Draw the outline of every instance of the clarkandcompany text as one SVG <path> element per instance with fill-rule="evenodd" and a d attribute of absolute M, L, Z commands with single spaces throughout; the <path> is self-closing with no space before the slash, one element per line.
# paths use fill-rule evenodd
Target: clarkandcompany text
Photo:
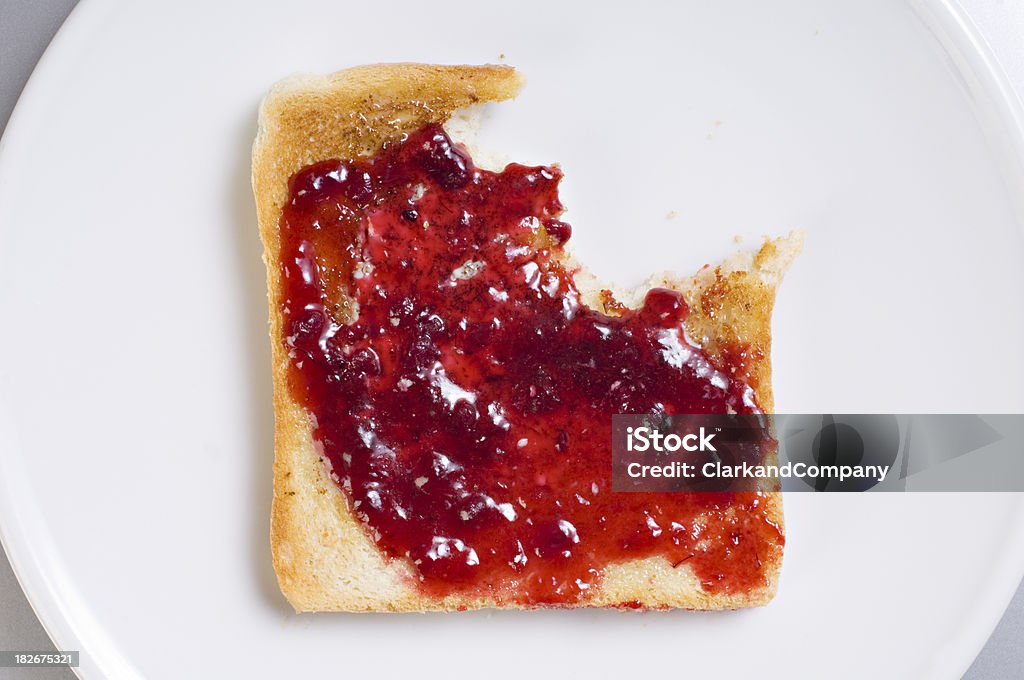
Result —
<path fill-rule="evenodd" d="M 880 483 L 884 480 L 890 469 L 889 465 L 866 465 L 862 466 L 840 465 L 811 465 L 804 463 L 787 462 L 781 465 L 752 465 L 748 463 L 728 465 L 715 461 L 700 465 L 688 463 L 674 462 L 661 465 L 650 465 L 634 462 L 627 465 L 627 474 L 632 478 L 670 478 L 693 479 L 697 478 L 752 479 L 778 479 L 785 478 L 832 479 L 841 481 L 852 478 L 866 478 L 875 479 Z"/>

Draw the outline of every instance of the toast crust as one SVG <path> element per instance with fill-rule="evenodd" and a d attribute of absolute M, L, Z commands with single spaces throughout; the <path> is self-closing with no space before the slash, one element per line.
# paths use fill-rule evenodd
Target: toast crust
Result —
<path fill-rule="evenodd" d="M 390 64 L 354 68 L 328 76 L 296 76 L 276 84 L 262 103 L 253 155 L 252 179 L 268 277 L 275 419 L 275 451 L 271 538 L 274 568 L 283 594 L 297 611 L 405 611 L 460 610 L 512 605 L 482 596 L 451 595 L 441 598 L 423 595 L 408 564 L 385 558 L 349 507 L 349 501 L 324 465 L 308 412 L 292 398 L 288 385 L 289 359 L 281 339 L 282 318 L 279 301 L 279 222 L 291 175 L 315 161 L 373 154 L 384 144 L 432 122 L 446 122 L 456 111 L 475 104 L 512 98 L 522 85 L 522 76 L 507 66 L 435 66 L 412 64 Z M 742 378 L 754 388 L 763 411 L 771 412 L 770 321 L 776 288 L 786 268 L 801 246 L 798 234 L 764 243 L 756 253 L 740 253 L 715 268 L 706 267 L 689 279 L 663 274 L 634 292 L 639 297 L 651 284 L 682 291 L 692 309 L 685 327 L 716 362 L 740 352 L 747 372 Z M 714 609 L 738 608 L 768 603 L 776 591 L 782 554 L 765 565 L 766 587 L 749 593 L 704 593 L 695 575 L 685 564 L 675 568 L 665 559 L 651 558 L 608 566 L 599 590 L 576 606 Z M 781 494 L 768 494 L 765 499 L 769 518 L 782 527 Z M 577 280 L 589 306 L 600 308 L 599 286 L 586 286 L 583 275 Z"/>

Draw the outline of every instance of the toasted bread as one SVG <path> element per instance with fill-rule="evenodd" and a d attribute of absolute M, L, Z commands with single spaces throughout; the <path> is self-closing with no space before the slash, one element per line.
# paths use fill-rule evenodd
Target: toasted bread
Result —
<path fill-rule="evenodd" d="M 514 97 L 521 85 L 521 76 L 507 66 L 438 66 L 396 64 L 358 67 L 327 76 L 295 76 L 274 86 L 261 106 L 253 155 L 252 178 L 268 274 L 276 427 L 271 542 L 273 561 L 282 592 L 297 611 L 397 611 L 460 610 L 509 605 L 484 595 L 430 596 L 417 587 L 413 564 L 384 556 L 350 507 L 348 499 L 323 463 L 309 412 L 293 398 L 288 384 L 289 357 L 282 339 L 283 324 L 280 301 L 279 224 L 291 175 L 317 160 L 366 156 L 428 123 L 442 123 L 467 106 Z M 746 382 L 754 389 L 763 411 L 773 411 L 770 357 L 770 320 L 776 289 L 788 264 L 801 247 L 799 235 L 765 242 L 757 252 L 740 253 L 717 267 L 707 267 L 688 279 L 663 274 L 649 283 L 682 292 L 691 308 L 685 329 L 715 361 L 742 347 Z M 765 586 L 746 592 L 708 593 L 690 568 L 657 557 L 607 565 L 600 586 L 578 606 L 715 609 L 746 607 L 767 603 L 775 593 L 782 551 L 763 565 Z M 576 279 L 587 304 L 600 310 L 603 286 L 581 272 Z M 782 527 L 781 495 L 767 494 L 765 500 L 771 520 Z M 641 298 L 647 286 L 617 296 L 627 302 Z"/>

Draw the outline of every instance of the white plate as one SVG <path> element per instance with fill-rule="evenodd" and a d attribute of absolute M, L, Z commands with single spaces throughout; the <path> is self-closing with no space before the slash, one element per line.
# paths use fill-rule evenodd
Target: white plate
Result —
<path fill-rule="evenodd" d="M 573 4 L 528 0 L 490 5 L 472 0 L 436 2 L 126 2 L 88 0 L 77 9 L 38 67 L 4 138 L 0 170 L 0 293 L 6 322 L 0 349 L 0 526 L 13 566 L 58 648 L 82 650 L 83 677 L 273 677 L 456 674 L 486 676 L 634 677 L 817 674 L 852 677 L 959 677 L 998 619 L 1024 569 L 1024 503 L 1019 495 L 787 496 L 789 542 L 779 597 L 766 609 L 723 614 L 583 612 L 495 613 L 437 616 L 292 615 L 276 588 L 268 550 L 272 419 L 263 271 L 248 176 L 257 102 L 270 83 L 293 71 L 324 71 L 375 61 L 497 62 L 502 54 L 531 80 L 519 101 L 493 107 L 482 141 L 520 161 L 562 161 L 577 253 L 599 272 L 631 284 L 656 268 L 690 270 L 735 248 L 731 237 L 806 229 L 807 247 L 782 289 L 775 321 L 776 394 L 780 412 L 1024 412 L 1021 299 L 1024 290 L 1019 109 L 967 26 L 942 2 L 903 4 L 886 0 Z"/>

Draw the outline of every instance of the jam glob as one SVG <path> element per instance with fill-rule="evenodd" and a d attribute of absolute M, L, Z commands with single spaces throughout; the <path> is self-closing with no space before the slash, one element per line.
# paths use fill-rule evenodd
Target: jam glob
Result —
<path fill-rule="evenodd" d="M 783 539 L 758 494 L 612 493 L 611 486 L 611 415 L 619 413 L 716 413 L 757 411 L 751 388 L 730 378 L 729 366 L 716 366 L 683 332 L 687 303 L 676 291 L 650 290 L 641 309 L 611 316 L 586 307 L 559 253 L 573 232 L 560 218 L 559 168 L 510 165 L 500 172 L 483 171 L 438 125 L 430 125 L 364 160 L 319 162 L 294 175 L 280 225 L 281 296 L 292 393 L 310 412 L 328 466 L 370 535 L 387 557 L 407 561 L 425 593 L 437 596 L 460 592 L 518 604 L 566 604 L 583 600 L 600 585 L 606 566 L 655 555 L 692 568 L 708 592 L 741 592 L 763 585 L 762 560 L 781 549 Z"/>

